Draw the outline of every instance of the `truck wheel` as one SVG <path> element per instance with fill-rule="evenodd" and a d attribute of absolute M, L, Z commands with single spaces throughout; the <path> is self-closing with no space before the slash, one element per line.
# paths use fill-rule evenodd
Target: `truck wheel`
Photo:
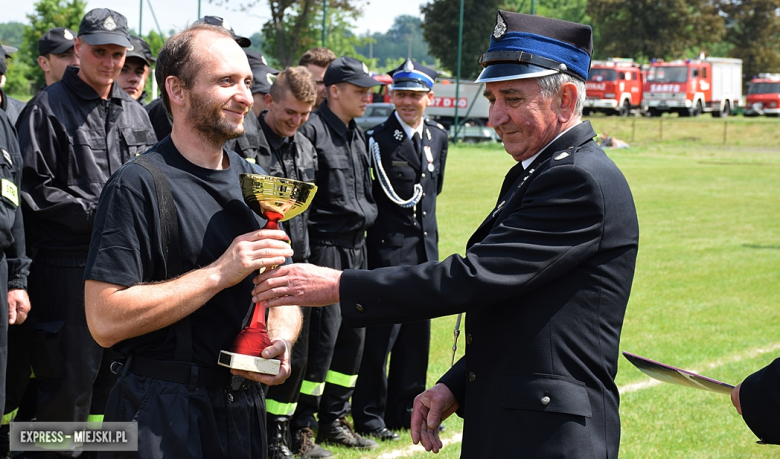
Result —
<path fill-rule="evenodd" d="M 691 114 L 691 116 L 696 117 L 700 116 L 703 110 L 702 109 L 701 101 L 698 101 L 695 106 Z"/>
<path fill-rule="evenodd" d="M 647 113 L 650 117 L 657 117 L 661 116 L 661 112 L 657 109 L 653 108 L 648 108 Z"/>
<path fill-rule="evenodd" d="M 685 108 L 677 110 L 679 117 L 688 117 L 692 116 L 694 109 L 688 109 Z"/>
<path fill-rule="evenodd" d="M 730 114 L 730 105 L 729 101 L 726 101 L 725 103 L 722 111 L 713 111 L 712 113 L 712 117 L 716 117 L 725 118 L 729 116 Z"/>
<path fill-rule="evenodd" d="M 626 99 L 621 106 L 618 111 L 619 116 L 621 117 L 625 117 L 629 116 L 630 112 L 630 103 L 628 99 Z"/>

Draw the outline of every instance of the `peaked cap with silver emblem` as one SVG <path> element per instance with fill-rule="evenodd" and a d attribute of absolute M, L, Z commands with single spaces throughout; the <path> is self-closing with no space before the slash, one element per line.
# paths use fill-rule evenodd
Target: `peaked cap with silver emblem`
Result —
<path fill-rule="evenodd" d="M 79 27 L 78 36 L 90 45 L 95 46 L 112 44 L 128 48 L 133 48 L 129 38 L 129 32 L 125 16 L 112 10 L 104 8 L 96 8 L 86 13 L 81 22 Z"/>
<path fill-rule="evenodd" d="M 590 26 L 560 20 L 498 10 L 496 18 L 496 24 L 492 34 L 487 52 L 482 55 L 479 60 L 484 69 L 476 81 L 478 83 L 543 77 L 557 73 L 564 73 L 582 81 L 586 80 L 590 66 L 593 49 L 592 42 L 592 31 Z"/>
<path fill-rule="evenodd" d="M 407 59 L 402 65 L 388 72 L 388 75 L 393 76 L 393 90 L 422 91 L 431 91 L 435 80 L 439 73 L 411 59 Z"/>
<path fill-rule="evenodd" d="M 56 27 L 47 31 L 39 40 L 38 45 L 39 55 L 44 56 L 51 54 L 61 54 L 74 47 L 74 38 L 77 34 L 69 29 L 61 27 Z"/>

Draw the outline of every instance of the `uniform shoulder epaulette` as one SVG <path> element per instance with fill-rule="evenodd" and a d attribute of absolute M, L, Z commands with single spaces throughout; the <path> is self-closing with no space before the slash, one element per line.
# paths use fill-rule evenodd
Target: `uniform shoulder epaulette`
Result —
<path fill-rule="evenodd" d="M 572 146 L 564 150 L 561 150 L 554 153 L 551 158 L 552 162 L 551 167 L 564 164 L 571 164 L 573 161 L 573 155 L 582 147 L 576 147 L 576 148 Z"/>
<path fill-rule="evenodd" d="M 373 134 L 382 130 L 385 128 L 386 122 L 384 122 L 380 124 L 373 127 L 366 131 L 366 135 L 368 136 L 372 136 Z"/>
<path fill-rule="evenodd" d="M 441 124 L 437 122 L 427 118 L 424 120 L 427 125 L 431 126 L 435 126 L 442 130 L 446 132 L 446 131 L 445 127 Z"/>

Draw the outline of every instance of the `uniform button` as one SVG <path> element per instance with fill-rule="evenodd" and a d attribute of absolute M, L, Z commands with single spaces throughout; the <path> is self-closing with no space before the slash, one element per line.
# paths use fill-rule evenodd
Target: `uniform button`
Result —
<path fill-rule="evenodd" d="M 550 405 L 549 404 L 551 401 L 550 397 L 546 396 L 545 396 L 541 398 L 541 404 L 544 406 Z"/>
<path fill-rule="evenodd" d="M 397 175 L 398 178 L 401 178 L 402 176 L 401 172 L 400 174 L 399 172 Z"/>
<path fill-rule="evenodd" d="M 426 174 L 422 173 L 421 176 L 423 178 L 427 177 L 426 176 Z"/>
<path fill-rule="evenodd" d="M 423 236 L 428 237 L 428 233 L 426 230 L 423 234 Z"/>
<path fill-rule="evenodd" d="M 227 396 L 228 401 L 231 402 L 232 402 L 234 398 L 232 393 L 228 393 Z"/>
<path fill-rule="evenodd" d="M 425 197 L 427 195 L 424 193 L 423 192 L 422 197 Z"/>
<path fill-rule="evenodd" d="M 356 304 L 356 310 L 361 313 L 364 312 L 364 309 L 362 305 L 360 304 Z"/>
<path fill-rule="evenodd" d="M 467 344 L 472 344 L 473 339 L 471 334 L 467 334 L 466 336 L 466 340 Z"/>
<path fill-rule="evenodd" d="M 427 216 L 427 211 L 423 211 L 423 216 Z"/>
<path fill-rule="evenodd" d="M 385 244 L 385 240 L 382 239 L 381 242 L 381 244 Z"/>
<path fill-rule="evenodd" d="M 469 382 L 475 382 L 476 376 L 474 372 L 470 372 L 468 378 L 469 378 Z"/>

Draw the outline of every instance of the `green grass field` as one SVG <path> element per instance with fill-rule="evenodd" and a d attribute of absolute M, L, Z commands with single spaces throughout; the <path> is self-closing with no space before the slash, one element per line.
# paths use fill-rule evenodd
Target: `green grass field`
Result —
<path fill-rule="evenodd" d="M 665 117 L 667 132 L 687 132 L 689 138 L 671 139 L 664 142 L 635 141 L 630 149 L 607 151 L 627 177 L 633 191 L 640 224 L 640 246 L 635 279 L 622 335 L 621 350 L 632 352 L 734 384 L 780 355 L 778 287 L 780 282 L 780 145 L 777 134 L 780 120 L 755 120 L 732 119 L 728 128 L 733 144 L 691 141 L 723 128 L 723 121 L 703 117 L 694 121 L 706 127 L 700 130 L 688 120 Z M 759 445 L 726 396 L 672 385 L 628 386 L 650 380 L 621 357 L 617 383 L 623 390 L 621 406 L 622 429 L 621 458 L 685 457 L 690 458 L 766 458 L 780 456 L 780 448 Z M 438 211 L 442 257 L 455 252 L 463 253 L 467 239 L 494 204 L 504 175 L 513 162 L 500 145 L 451 147 Z M 434 320 L 428 384 L 432 385 L 450 364 L 454 316 Z M 408 448 L 412 444 L 407 431 L 400 441 L 380 445 L 380 449 L 366 454 L 334 448 L 340 458 L 433 457 L 424 452 L 401 456 L 387 453 Z M 599 117 L 591 119 L 598 133 L 610 128 L 618 138 L 617 129 L 634 121 Z M 652 138 L 650 131 L 658 126 L 658 119 L 637 119 L 636 138 Z M 455 417 L 446 421 L 445 439 L 461 433 L 463 423 Z M 453 442 L 435 457 L 459 458 L 459 443 Z M 512 432 L 504 432 L 510 442 Z"/>

